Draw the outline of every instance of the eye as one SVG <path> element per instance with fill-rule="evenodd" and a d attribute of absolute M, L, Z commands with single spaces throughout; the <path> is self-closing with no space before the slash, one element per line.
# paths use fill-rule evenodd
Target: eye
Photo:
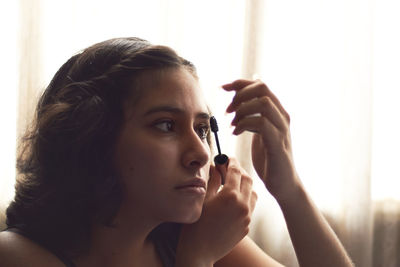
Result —
<path fill-rule="evenodd" d="M 210 128 L 208 125 L 202 125 L 198 127 L 197 130 L 196 130 L 198 134 L 201 139 L 206 139 Z"/>
<path fill-rule="evenodd" d="M 162 122 L 158 122 L 154 124 L 155 127 L 162 131 L 167 132 L 173 131 L 174 127 L 174 122 L 172 121 L 160 121 Z"/>

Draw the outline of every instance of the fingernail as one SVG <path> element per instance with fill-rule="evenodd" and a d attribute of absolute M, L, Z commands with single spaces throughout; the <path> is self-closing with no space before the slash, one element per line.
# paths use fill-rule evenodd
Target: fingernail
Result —
<path fill-rule="evenodd" d="M 225 84 L 221 86 L 221 88 L 227 91 L 232 91 L 232 84 L 230 83 L 226 84 Z"/>

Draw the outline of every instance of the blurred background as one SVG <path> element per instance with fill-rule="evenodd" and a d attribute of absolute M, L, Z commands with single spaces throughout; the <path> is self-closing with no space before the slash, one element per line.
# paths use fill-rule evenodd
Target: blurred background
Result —
<path fill-rule="evenodd" d="M 0 226 L 4 227 L 4 211 L 14 194 L 15 162 L 18 139 L 30 123 L 37 99 L 56 71 L 69 57 L 91 44 L 114 37 L 137 36 L 158 44 L 169 45 L 197 66 L 201 84 L 209 104 L 220 125 L 222 150 L 228 155 L 237 157 L 254 178 L 259 198 L 252 222 L 250 236 L 270 255 L 287 266 L 298 266 L 280 210 L 274 200 L 266 191 L 252 169 L 249 154 L 250 134 L 234 137 L 228 124 L 233 117 L 223 114 L 233 95 L 222 91 L 220 86 L 239 78 L 262 79 L 278 97 L 292 117 L 291 129 L 295 162 L 299 175 L 318 207 L 322 210 L 358 267 L 400 266 L 400 128 L 399 124 L 400 106 L 400 2 L 396 0 L 202 0 L 131 0 L 127 1 L 77 0 L 0 0 L 1 17 L 0 66 L 1 79 L 0 100 L 1 135 L 0 146 Z"/>

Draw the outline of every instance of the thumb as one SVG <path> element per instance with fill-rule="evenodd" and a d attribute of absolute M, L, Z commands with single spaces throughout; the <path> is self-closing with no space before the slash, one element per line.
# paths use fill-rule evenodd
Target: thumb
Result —
<path fill-rule="evenodd" d="M 210 172 L 209 179 L 207 187 L 207 192 L 205 198 L 208 199 L 211 197 L 215 196 L 221 184 L 221 177 L 220 173 L 216 170 L 215 166 L 210 166 Z"/>

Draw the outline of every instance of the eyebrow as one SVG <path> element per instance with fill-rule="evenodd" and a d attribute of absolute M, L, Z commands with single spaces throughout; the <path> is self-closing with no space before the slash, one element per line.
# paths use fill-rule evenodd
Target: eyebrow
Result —
<path fill-rule="evenodd" d="M 166 112 L 178 114 L 182 114 L 186 112 L 184 110 L 177 107 L 171 106 L 156 106 L 158 107 L 154 107 L 145 112 L 144 116 L 147 116 L 155 113 L 162 112 Z M 209 120 L 211 115 L 205 112 L 200 112 L 196 114 L 196 118 L 205 119 Z"/>

